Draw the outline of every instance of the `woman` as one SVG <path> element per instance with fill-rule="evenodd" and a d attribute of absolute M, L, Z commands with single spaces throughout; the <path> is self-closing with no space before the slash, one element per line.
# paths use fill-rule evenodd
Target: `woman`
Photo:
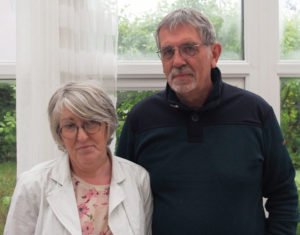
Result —
<path fill-rule="evenodd" d="M 89 81 L 84 82 L 71 82 L 56 91 L 49 102 L 48 113 L 52 134 L 60 149 L 66 152 L 64 156 L 48 162 L 37 165 L 29 171 L 22 174 L 17 183 L 12 200 L 5 227 L 4 234 L 8 235 L 31 234 L 41 235 L 46 234 L 56 234 L 60 235 L 67 234 L 128 235 L 133 234 L 138 235 L 151 234 L 152 200 L 148 173 L 141 167 L 124 159 L 112 156 L 108 146 L 112 139 L 113 134 L 117 126 L 117 119 L 113 104 L 109 98 L 99 87 L 96 83 Z"/>

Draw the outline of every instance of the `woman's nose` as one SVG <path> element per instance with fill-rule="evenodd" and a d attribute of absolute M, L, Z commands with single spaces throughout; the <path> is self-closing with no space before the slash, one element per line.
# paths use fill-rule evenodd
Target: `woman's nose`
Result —
<path fill-rule="evenodd" d="M 82 141 L 88 138 L 88 135 L 82 127 L 78 127 L 77 139 L 78 141 Z"/>

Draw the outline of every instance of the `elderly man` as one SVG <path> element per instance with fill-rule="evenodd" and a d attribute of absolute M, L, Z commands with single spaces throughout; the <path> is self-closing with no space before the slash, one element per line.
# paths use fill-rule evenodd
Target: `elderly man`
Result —
<path fill-rule="evenodd" d="M 221 45 L 216 41 L 215 30 L 207 18 L 194 9 L 184 8 L 175 11 L 166 16 L 158 26 L 156 37 L 164 73 L 167 79 L 167 85 L 165 90 L 140 102 L 129 113 L 120 138 L 117 155 L 127 158 L 145 167 L 150 173 L 152 190 L 154 198 L 153 235 L 233 235 L 296 234 L 298 195 L 294 180 L 295 172 L 277 121 L 271 106 L 260 97 L 247 91 L 229 85 L 222 81 L 221 72 L 216 66 L 221 52 Z M 262 198 L 267 198 L 266 206 L 269 216 L 265 216 Z"/>

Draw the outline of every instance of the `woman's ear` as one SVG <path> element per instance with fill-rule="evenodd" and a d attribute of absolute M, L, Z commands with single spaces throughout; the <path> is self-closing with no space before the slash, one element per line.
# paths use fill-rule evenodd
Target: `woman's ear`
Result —
<path fill-rule="evenodd" d="M 217 42 L 212 45 L 211 46 L 212 57 L 211 60 L 211 68 L 215 68 L 217 65 L 218 60 L 221 54 L 222 48 L 221 44 L 218 42 Z"/>

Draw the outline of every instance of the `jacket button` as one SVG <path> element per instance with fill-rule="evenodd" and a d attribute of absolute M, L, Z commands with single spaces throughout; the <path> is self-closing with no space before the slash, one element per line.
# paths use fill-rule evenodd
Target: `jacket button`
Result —
<path fill-rule="evenodd" d="M 199 115 L 195 113 L 191 115 L 192 122 L 193 121 L 195 122 L 199 121 Z"/>

